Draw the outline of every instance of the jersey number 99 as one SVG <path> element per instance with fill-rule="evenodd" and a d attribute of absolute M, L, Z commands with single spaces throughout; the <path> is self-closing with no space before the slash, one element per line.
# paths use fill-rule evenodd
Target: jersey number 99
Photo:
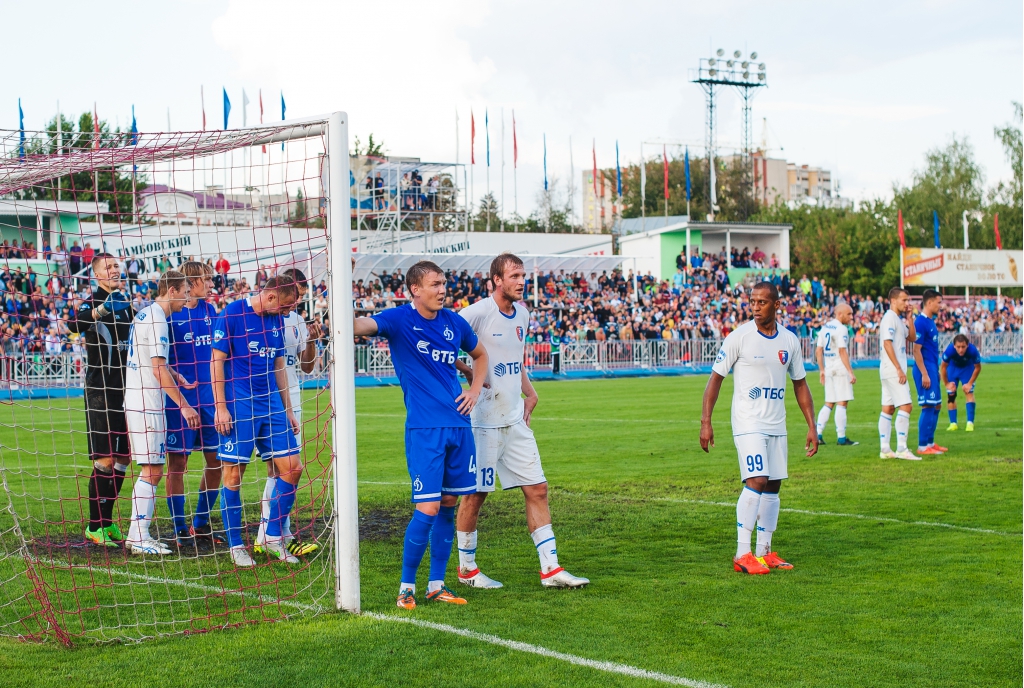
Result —
<path fill-rule="evenodd" d="M 759 454 L 754 455 L 748 455 L 746 458 L 746 462 L 748 467 L 748 471 L 752 472 L 757 471 L 763 471 L 763 457 Z"/>

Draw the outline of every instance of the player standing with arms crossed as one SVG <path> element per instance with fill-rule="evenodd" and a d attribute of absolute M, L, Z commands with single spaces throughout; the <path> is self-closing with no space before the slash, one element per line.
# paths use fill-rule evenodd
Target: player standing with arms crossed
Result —
<path fill-rule="evenodd" d="M 475 562 L 478 515 L 488 493 L 495 491 L 495 473 L 505 490 L 520 487 L 524 495 L 528 528 L 540 560 L 540 581 L 545 587 L 581 587 L 589 583 L 588 579 L 572 575 L 559 566 L 548 501 L 547 482 L 541 465 L 537 443 L 528 423 L 539 398 L 523 366 L 526 333 L 529 327 L 529 311 L 516 303 L 522 300 L 526 275 L 523 262 L 514 255 L 505 252 L 493 260 L 489 271 L 495 288 L 491 296 L 463 309 L 459 313 L 475 331 L 491 363 L 480 399 L 472 413 L 473 433 L 477 451 L 477 491 L 464 497 L 458 512 L 459 581 L 472 587 L 499 588 L 503 585 L 483 574 Z M 472 384 L 473 371 L 460 361 L 457 366 Z"/>
<path fill-rule="evenodd" d="M 292 410 L 300 429 L 296 439 L 301 451 L 303 445 L 301 432 L 302 422 L 302 392 L 297 370 L 307 374 L 312 372 L 315 366 L 317 353 L 317 341 L 321 335 L 320 324 L 315 322 L 307 324 L 298 310 L 293 309 L 283 318 L 284 328 L 285 369 L 288 380 L 288 388 Z M 274 483 L 277 477 L 274 461 L 267 461 L 268 476 L 261 503 L 261 521 L 253 551 L 260 554 L 265 552 L 266 531 L 270 516 L 270 506 Z M 290 531 L 290 516 L 282 526 L 282 536 L 288 552 L 296 556 L 306 556 L 320 548 L 316 542 L 299 542 Z M 295 282 L 298 292 L 296 304 L 301 303 L 308 292 L 307 278 L 299 269 L 287 269 L 281 275 Z"/>
<path fill-rule="evenodd" d="M 213 287 L 213 268 L 199 261 L 187 261 L 180 268 L 188 282 L 189 294 L 183 308 L 170 312 L 171 343 L 168 360 L 171 369 L 187 382 L 196 384 L 181 386 L 182 394 L 190 406 L 199 412 L 200 424 L 195 430 L 185 422 L 176 400 L 169 395 L 165 409 L 167 421 L 167 502 L 175 532 L 175 540 L 178 545 L 194 544 L 193 538 L 209 538 L 219 545 L 226 542 L 222 536 L 214 534 L 209 523 L 210 512 L 217 505 L 220 483 L 220 463 L 217 457 L 219 438 L 215 428 L 215 407 L 210 375 L 212 353 L 213 323 L 218 317 L 215 309 L 206 299 Z M 206 461 L 200 483 L 196 509 L 191 527 L 186 522 L 184 478 L 189 453 L 201 450 Z"/>
<path fill-rule="evenodd" d="M 912 406 L 910 388 L 906 378 L 907 361 L 906 344 L 916 340 L 913 322 L 909 326 L 903 318 L 909 307 L 909 294 L 903 289 L 895 286 L 889 293 L 890 307 L 884 315 L 879 325 L 880 348 L 881 410 L 879 419 L 880 449 L 880 458 L 895 458 L 907 460 L 920 460 L 907 446 Z M 891 448 L 892 414 L 899 408 L 896 419 L 897 447 L 894 453 Z"/>
<path fill-rule="evenodd" d="M 200 426 L 199 412 L 190 404 L 177 385 L 194 391 L 197 385 L 195 380 L 187 381 L 167 366 L 170 344 L 170 331 L 166 315 L 181 311 L 189 297 L 185 274 L 171 270 L 159 279 L 157 296 L 152 304 L 139 311 L 133 320 L 129 337 L 124 408 L 132 459 L 140 466 L 140 475 L 135 484 L 132 495 L 131 519 L 126 542 L 133 553 L 163 555 L 172 551 L 150 534 L 156 493 L 167 457 L 166 447 L 167 425 L 164 400 L 165 394 L 173 400 L 184 424 L 193 431 Z"/>
<path fill-rule="evenodd" d="M 915 335 L 913 376 L 918 393 L 918 405 L 920 405 L 918 455 L 940 455 L 949 450 L 945 447 L 935 444 L 935 435 L 941 408 L 941 392 L 939 368 L 938 331 L 934 321 L 942 302 L 942 297 L 936 290 L 928 289 L 922 295 L 921 312 L 914 321 Z"/>
<path fill-rule="evenodd" d="M 84 302 L 67 322 L 68 329 L 83 336 L 86 350 L 85 405 L 89 455 L 94 467 L 88 484 L 89 522 L 85 537 L 96 545 L 118 547 L 124 538 L 118 526 L 113 521 L 113 509 L 131 459 L 124 410 L 125 368 L 131 323 L 134 316 L 129 300 L 121 293 L 121 265 L 111 253 L 97 253 L 90 263 L 97 286 L 90 299 Z"/>
<path fill-rule="evenodd" d="M 733 570 L 750 574 L 767 574 L 772 569 L 793 569 L 792 565 L 771 550 L 771 540 L 777 525 L 780 508 L 779 493 L 782 481 L 788 477 L 788 454 L 785 399 L 787 373 L 792 380 L 795 397 L 808 426 L 805 444 L 806 456 L 812 457 L 818 450 L 812 398 L 803 364 L 800 340 L 790 331 L 779 326 L 775 317 L 780 304 L 777 287 L 769 282 L 758 282 L 751 290 L 750 303 L 753 319 L 739 327 L 727 336 L 717 358 L 703 396 L 700 436 L 700 445 L 706 453 L 714 444 L 712 415 L 724 379 L 732 370 L 734 381 L 731 420 L 735 445 L 738 452 L 741 478 L 745 484 L 737 503 L 737 549 Z M 751 551 L 751 537 L 756 524 L 756 557 Z"/>
<path fill-rule="evenodd" d="M 405 276 L 412 303 L 354 320 L 354 336 L 382 336 L 388 340 L 393 363 L 400 381 L 407 410 L 405 447 L 415 509 L 404 538 L 402 577 L 396 606 L 414 610 L 416 574 L 429 542 L 431 550 L 427 600 L 459 604 L 467 603 L 443 584 L 455 531 L 455 509 L 458 497 L 476 491 L 475 447 L 469 415 L 475 406 L 485 380 L 488 361 L 486 351 L 467 322 L 455 312 L 444 309 L 446 277 L 440 267 L 429 261 L 420 261 L 410 268 Z M 472 357 L 474 378 L 469 390 L 462 391 L 455 366 L 460 348 Z"/>
<path fill-rule="evenodd" d="M 847 403 L 854 398 L 853 387 L 857 380 L 849 360 L 848 347 L 849 332 L 848 327 L 853 315 L 852 307 L 845 303 L 840 303 L 835 307 L 833 319 L 826 323 L 818 335 L 815 354 L 819 370 L 819 379 L 824 388 L 825 403 L 819 411 L 816 427 L 819 445 L 824 444 L 823 434 L 833 407 L 836 407 L 835 421 L 839 446 L 855 446 L 860 443 L 849 440 L 846 436 L 847 420 Z"/>
<path fill-rule="evenodd" d="M 285 549 L 281 536 L 281 528 L 295 501 L 296 487 L 303 468 L 296 438 L 300 428 L 292 412 L 285 367 L 282 314 L 292 311 L 298 294 L 294 281 L 281 277 L 270 278 L 258 294 L 226 305 L 214 327 L 211 375 L 216 407 L 214 424 L 221 435 L 218 456 L 222 466 L 221 511 L 233 562 L 242 568 L 256 565 L 242 542 L 243 512 L 240 492 L 241 480 L 255 448 L 264 460 L 274 462 L 276 471 L 266 534 L 265 551 L 292 565 L 299 561 Z"/>
<path fill-rule="evenodd" d="M 965 393 L 967 418 L 965 432 L 974 432 L 975 406 L 974 386 L 982 368 L 980 353 L 974 344 L 970 343 L 966 335 L 958 334 L 943 353 L 940 374 L 947 393 L 947 407 L 950 423 L 946 431 L 954 431 L 958 430 L 957 417 L 956 394 L 958 384 L 962 385 Z"/>

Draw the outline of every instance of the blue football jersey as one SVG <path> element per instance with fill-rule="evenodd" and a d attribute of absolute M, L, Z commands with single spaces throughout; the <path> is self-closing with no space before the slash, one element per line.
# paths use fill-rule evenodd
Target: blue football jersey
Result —
<path fill-rule="evenodd" d="M 180 390 L 191 403 L 200 398 L 200 388 L 208 387 L 211 378 L 210 363 L 212 355 L 213 326 L 218 317 L 213 305 L 205 301 L 199 301 L 194 308 L 186 308 L 170 315 L 171 345 L 169 360 L 169 364 L 190 382 L 199 382 L 200 387 L 191 390 L 185 389 Z M 211 397 L 207 403 L 213 403 Z M 204 389 L 204 396 L 209 393 Z"/>
<path fill-rule="evenodd" d="M 943 353 L 942 360 L 952 366 L 958 368 L 972 368 L 981 362 L 980 352 L 973 343 L 969 343 L 964 355 L 960 356 L 951 342 Z"/>
<path fill-rule="evenodd" d="M 270 400 L 270 395 L 278 392 L 274 371 L 275 359 L 284 355 L 283 317 L 276 315 L 260 315 L 255 312 L 248 298 L 228 304 L 214 324 L 213 348 L 226 353 L 228 357 L 225 366 L 227 400 L 246 401 L 265 404 Z"/>
<path fill-rule="evenodd" d="M 915 344 L 921 347 L 922 359 L 926 365 L 932 366 L 933 365 L 937 366 L 939 358 L 938 343 L 938 338 L 939 334 L 933 319 L 921 313 L 915 320 L 915 328 L 917 338 Z"/>
<path fill-rule="evenodd" d="M 447 310 L 439 311 L 434 319 L 427 319 L 420 315 L 412 304 L 386 310 L 373 316 L 378 326 L 378 334 L 389 341 L 392 360 L 400 381 L 407 410 L 406 428 L 470 427 L 470 416 L 460 414 L 455 400 L 462 392 L 455 365 L 460 349 L 467 352 L 476 348 L 478 340 L 470 325 L 457 313 Z"/>

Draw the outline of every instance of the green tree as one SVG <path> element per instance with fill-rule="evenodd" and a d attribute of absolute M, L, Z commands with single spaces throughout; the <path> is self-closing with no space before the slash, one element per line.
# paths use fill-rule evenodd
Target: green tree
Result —
<path fill-rule="evenodd" d="M 384 157 L 387 153 L 383 141 L 375 141 L 372 131 L 368 137 L 365 149 L 364 151 L 358 135 L 354 137 L 353 150 L 353 155 L 359 156 L 363 155 L 375 157 Z"/>
<path fill-rule="evenodd" d="M 911 246 L 934 247 L 933 211 L 938 214 L 940 230 L 940 243 L 946 247 L 962 246 L 963 238 L 962 222 L 963 212 L 967 211 L 974 230 L 980 230 L 984 196 L 983 172 L 974 157 L 973 149 L 968 140 L 953 136 L 948 145 L 927 152 L 924 169 L 915 172 L 911 186 L 893 185 L 894 206 L 903 211 L 907 244 Z M 987 233 L 991 245 L 991 231 L 984 233 L 978 231 L 979 241 L 978 247 L 986 247 L 980 240 Z"/>
<path fill-rule="evenodd" d="M 1013 176 L 1009 183 L 1002 181 L 989 192 L 989 205 L 986 210 L 985 227 L 992 227 L 994 223 L 994 214 L 999 214 L 999 226 L 1004 248 L 1020 249 L 1022 245 L 1022 226 L 1024 226 L 1024 196 L 1022 192 L 1022 132 L 1021 125 L 1024 120 L 1024 113 L 1021 102 L 1014 102 L 1014 122 L 995 128 L 995 136 L 1002 143 L 1006 157 L 1011 166 Z"/>
<path fill-rule="evenodd" d="M 148 186 L 148 175 L 133 169 L 129 164 L 121 168 L 97 169 L 54 178 L 45 182 L 18 190 L 13 196 L 25 200 L 60 200 L 77 202 L 84 205 L 96 202 L 104 203 L 108 204 L 110 214 L 104 217 L 109 223 L 134 217 L 137 193 Z M 92 113 L 86 112 L 79 117 L 77 131 L 72 120 L 61 116 L 59 124 L 56 116 L 47 123 L 44 135 L 33 137 L 26 142 L 26 156 L 38 156 L 86 154 L 96 143 Z M 130 132 L 118 128 L 112 131 L 107 121 L 99 120 L 99 148 L 117 148 L 130 145 Z M 58 125 L 62 133 L 59 147 L 57 137 Z"/>

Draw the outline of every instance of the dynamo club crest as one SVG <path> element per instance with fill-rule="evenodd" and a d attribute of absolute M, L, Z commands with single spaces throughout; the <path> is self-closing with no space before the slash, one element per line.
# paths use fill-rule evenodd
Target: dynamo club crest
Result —
<path fill-rule="evenodd" d="M 516 327 L 516 332 L 518 339 L 522 342 L 524 338 L 524 329 L 521 325 Z"/>
<path fill-rule="evenodd" d="M 778 355 L 780 362 L 784 365 L 788 363 L 789 359 L 789 352 L 786 350 L 779 350 Z"/>

